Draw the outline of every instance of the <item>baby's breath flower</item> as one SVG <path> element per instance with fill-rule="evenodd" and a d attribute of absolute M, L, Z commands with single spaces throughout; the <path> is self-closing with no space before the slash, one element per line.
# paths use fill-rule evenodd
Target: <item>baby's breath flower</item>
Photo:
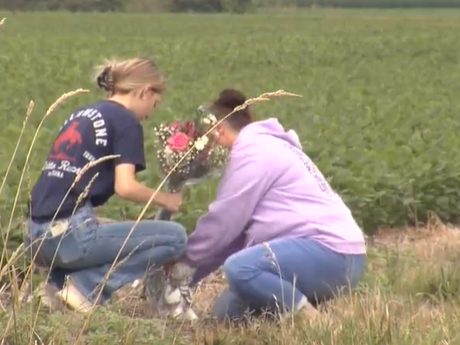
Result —
<path fill-rule="evenodd" d="M 208 117 L 211 122 L 212 125 L 215 125 L 217 123 L 217 119 L 216 118 L 213 114 L 209 114 Z"/>
<path fill-rule="evenodd" d="M 209 140 L 207 136 L 202 136 L 195 141 L 194 145 L 196 150 L 200 151 L 204 149 L 208 143 Z"/>
<path fill-rule="evenodd" d="M 167 155 L 172 155 L 174 153 L 172 149 L 168 146 L 166 146 L 164 150 L 164 153 Z"/>
<path fill-rule="evenodd" d="M 204 118 L 203 118 L 202 122 L 207 125 L 215 125 L 217 123 L 217 119 L 216 118 L 213 114 L 209 114 Z"/>

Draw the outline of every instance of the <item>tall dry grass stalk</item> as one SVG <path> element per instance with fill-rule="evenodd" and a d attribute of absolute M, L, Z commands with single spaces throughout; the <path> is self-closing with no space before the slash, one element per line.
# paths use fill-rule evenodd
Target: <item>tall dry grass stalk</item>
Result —
<path fill-rule="evenodd" d="M 81 179 L 84 174 L 89 170 L 97 165 L 109 160 L 114 159 L 119 157 L 119 155 L 111 155 L 102 157 L 92 162 L 87 163 L 76 176 L 72 184 L 67 191 L 62 200 L 51 221 L 51 227 L 55 220 L 65 200 L 68 196 L 70 192 Z M 99 174 L 97 173 L 92 178 L 89 183 L 85 188 L 82 194 L 78 197 L 76 205 L 72 213 L 72 217 L 73 216 L 79 205 L 87 195 L 90 187 Z M 32 263 L 34 262 L 43 243 L 44 237 L 38 247 L 37 252 L 32 259 L 31 258 Z M 33 270 L 33 264 L 32 264 L 26 273 L 24 281 L 32 272 Z M 58 244 L 58 246 L 52 260 L 53 265 L 56 258 L 57 252 L 60 246 L 62 239 Z M 48 279 L 51 272 L 48 272 L 47 280 Z M 78 230 L 78 228 L 72 230 Z"/>
<path fill-rule="evenodd" d="M 87 185 L 84 189 L 84 191 L 79 195 L 77 199 L 76 204 L 72 212 L 72 215 L 74 215 L 79 206 L 85 199 L 88 195 L 91 187 L 92 185 L 99 175 L 99 172 L 97 172 L 91 179 Z"/>
<path fill-rule="evenodd" d="M 25 173 L 28 169 L 29 162 L 34 145 L 43 124 L 47 117 L 60 105 L 70 98 L 82 93 L 88 93 L 90 90 L 82 89 L 78 89 L 62 95 L 50 106 L 44 116 L 41 120 L 36 130 L 28 151 L 15 196 L 5 236 L 3 239 L 5 244 L 7 243 L 11 229 L 15 212 L 24 178 Z M 14 275 L 9 269 L 18 258 L 21 255 L 18 255 L 8 258 L 8 254 L 5 249 L 2 253 L 1 262 L 6 261 L 7 263 L 5 268 L 6 272 L 10 272 L 11 287 L 13 296 L 13 299 L 17 301 L 17 303 L 13 303 L 13 317 L 19 304 L 18 300 L 21 293 Z M 29 104 L 28 113 L 21 132 L 21 138 L 24 131 L 25 125 L 33 110 L 34 107 L 33 102 Z M 10 318 L 6 327 L 5 334 L 9 331 L 14 318 Z M 25 282 L 33 268 L 33 263 L 29 268 L 24 279 Z M 6 178 L 1 185 L 4 186 Z M 3 277 L 0 274 L 0 279 Z M 12 161 L 14 159 L 13 155 Z"/>
<path fill-rule="evenodd" d="M 67 191 L 60 204 L 51 221 L 51 227 L 62 206 L 64 201 L 68 196 L 70 192 L 81 179 L 83 175 L 87 172 L 92 168 L 102 163 L 119 157 L 119 155 L 111 155 L 102 157 L 94 161 L 87 163 L 76 176 L 72 184 Z M 79 204 L 85 199 L 94 180 L 98 177 L 99 173 L 96 173 L 91 179 L 88 184 L 85 188 L 83 192 L 78 196 L 77 202 L 73 210 L 72 215 L 73 216 L 78 208 Z M 33 272 L 33 262 L 35 262 L 37 256 L 44 242 L 45 238 L 43 238 L 40 242 L 37 249 L 35 254 L 31 260 L 32 264 L 31 264 L 25 274 L 24 280 L 26 281 Z M 54 254 L 51 262 L 51 266 L 54 265 L 63 237 L 61 237 Z M 35 316 L 32 329 L 33 329 L 38 321 L 39 314 L 41 302 L 40 300 Z M 80 224 L 75 228 L 69 230 L 72 231 L 78 231 L 80 227 L 85 224 Z M 50 269 L 44 281 L 48 281 L 51 273 Z"/>
<path fill-rule="evenodd" d="M 85 165 L 77 175 L 72 184 L 66 193 L 51 222 L 53 223 L 64 201 L 70 192 L 81 179 L 84 174 L 97 165 L 109 160 L 114 159 L 119 157 L 119 155 L 109 155 L 101 158 Z M 25 248 L 21 245 L 14 253 L 15 255 L 10 258 L 2 269 L 2 273 L 10 272 L 8 271 L 13 266 L 17 259 L 18 259 L 22 256 L 17 254 Z M 24 276 L 24 281 L 27 281 L 33 272 L 34 265 L 33 264 L 43 243 L 43 238 L 38 246 L 37 252 L 31 260 L 32 264 L 28 268 Z M 92 184 L 99 174 L 96 174 L 90 181 L 89 185 L 85 187 L 84 192 L 79 197 L 77 202 L 81 202 L 87 194 L 91 184 Z M 13 298 L 15 301 L 14 306 L 19 310 L 20 304 L 20 293 L 13 293 Z M 35 325 L 38 320 L 40 305 L 40 303 L 33 323 Z M 61 243 L 59 241 L 58 247 L 53 257 L 52 264 L 56 258 L 57 252 Z M 13 291 L 19 291 L 17 284 L 14 284 L 14 287 Z M 51 272 L 49 272 L 45 280 L 48 280 Z M 57 109 L 54 105 L 51 109 Z M 73 229 L 73 231 L 78 231 L 78 229 Z M 49 110 L 47 116 L 51 113 Z M 23 256 L 26 253 L 22 252 Z M 0 277 L 2 277 L 1 273 Z M 14 277 L 12 277 L 13 281 Z M 9 322 L 7 326 L 9 326 Z"/>
<path fill-rule="evenodd" d="M 121 155 L 109 155 L 100 158 L 94 161 L 87 163 L 76 176 L 72 184 L 67 191 L 53 217 L 51 221 L 51 223 L 53 223 L 61 208 L 65 200 L 68 196 L 71 191 L 81 179 L 84 174 L 92 168 L 106 161 L 118 158 Z M 97 177 L 93 177 L 93 179 L 95 178 Z M 88 186 L 85 188 L 89 188 Z M 93 181 L 89 182 L 92 183 Z M 78 205 L 77 203 L 76 208 Z"/>
<path fill-rule="evenodd" d="M 102 163 L 119 157 L 119 155 L 108 155 L 100 158 L 92 162 L 87 163 L 76 176 L 72 184 L 67 191 L 54 215 L 51 221 L 51 227 L 62 206 L 64 201 L 68 196 L 70 192 L 81 179 L 84 174 L 92 168 Z M 88 193 L 90 187 L 99 174 L 97 173 L 91 179 L 81 195 L 77 198 L 77 204 L 74 209 L 72 215 L 73 216 L 79 205 L 84 199 Z M 34 262 L 43 243 L 44 238 L 40 243 L 36 251 L 37 252 L 32 259 L 32 262 Z M 57 249 L 54 255 L 52 261 L 53 265 L 62 240 L 62 237 L 61 240 L 58 244 Z M 30 267 L 26 275 L 27 276 L 31 271 Z M 48 279 L 51 272 L 48 272 L 47 280 Z M 78 230 L 78 228 L 72 229 L 73 231 Z"/>
<path fill-rule="evenodd" d="M 24 167 L 22 171 L 14 200 L 6 233 L 5 242 L 7 241 L 11 227 L 13 221 L 15 208 L 16 208 L 25 174 L 31 156 L 32 150 L 37 139 L 39 133 L 44 122 L 49 115 L 60 105 L 70 98 L 79 94 L 89 92 L 89 90 L 81 89 L 77 89 L 77 90 L 66 93 L 60 96 L 49 108 L 40 122 L 36 130 L 28 151 L 25 162 L 24 163 Z M 3 252 L 2 257 L 3 257 Z"/>
<path fill-rule="evenodd" d="M 7 18 L 3 18 L 0 22 L 0 29 L 4 26 L 6 19 Z"/>
<path fill-rule="evenodd" d="M 1 201 L 1 196 L 12 166 L 14 161 L 20 145 L 25 131 L 26 126 L 30 116 L 32 114 L 35 105 L 33 101 L 30 101 L 29 105 L 27 110 L 25 119 L 24 119 L 20 134 L 17 142 L 12 156 L 10 160 L 0 188 L 0 199 Z M 1 256 L 0 262 L 3 262 L 4 259 L 4 255 L 6 255 L 6 251 L 2 251 L 2 258 Z M 2 237 L 3 243 L 6 243 L 7 238 L 5 238 L 3 232 L 2 233 Z M 6 233 L 5 236 L 7 236 Z M 0 277 L 2 276 L 1 274 Z"/>
<path fill-rule="evenodd" d="M 160 183 L 155 192 L 141 211 L 129 233 L 122 245 L 108 272 L 105 276 L 101 286 L 105 286 L 106 283 L 110 275 L 116 267 L 116 264 L 122 251 L 137 225 L 144 216 L 158 192 L 165 184 L 170 176 L 175 170 L 195 148 L 191 147 L 169 172 Z M 284 91 L 284 89 L 272 92 L 264 93 L 257 97 L 246 100 L 243 104 L 237 107 L 223 118 L 220 120 L 205 133 L 204 136 L 209 135 L 215 128 L 229 117 L 235 113 L 248 107 L 248 106 L 262 102 L 268 101 L 272 98 L 281 97 L 303 97 L 300 95 L 296 94 Z M 76 340 L 76 343 L 78 343 L 86 329 L 93 313 L 97 302 L 102 294 L 102 289 L 100 289 L 91 310 L 88 314 Z"/>
<path fill-rule="evenodd" d="M 43 124 L 46 119 L 59 105 L 63 103 L 68 99 L 78 94 L 83 93 L 89 92 L 89 90 L 77 89 L 77 90 L 65 93 L 58 98 L 49 108 L 40 122 L 35 132 L 33 139 L 29 148 L 21 175 L 10 216 L 9 222 L 5 236 L 3 239 L 5 244 L 7 243 L 11 229 L 12 224 L 14 216 L 14 211 L 16 207 L 25 173 L 27 170 L 28 165 L 32 151 L 34 145 L 38 136 L 38 134 Z M 28 119 L 32 113 L 34 108 L 34 103 L 31 101 L 28 108 L 26 119 L 23 124 L 23 127 L 21 131 L 20 138 L 21 138 L 24 132 L 26 123 Z M 0 262 L 3 262 L 8 252 L 3 250 L 2 255 Z M 0 190 L 0 195 L 6 181 L 6 177 L 2 183 L 2 187 Z M 15 154 L 10 161 L 9 168 L 11 167 Z M 15 146 L 18 147 L 19 143 Z"/>

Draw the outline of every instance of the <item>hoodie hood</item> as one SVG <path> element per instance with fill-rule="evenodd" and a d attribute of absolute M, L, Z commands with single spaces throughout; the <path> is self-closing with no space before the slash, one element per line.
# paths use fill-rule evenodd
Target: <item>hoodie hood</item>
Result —
<path fill-rule="evenodd" d="M 303 149 L 298 136 L 296 132 L 293 129 L 286 131 L 276 118 L 272 118 L 265 120 L 251 123 L 243 129 L 244 135 L 266 135 L 270 136 L 275 137 L 301 149 Z"/>

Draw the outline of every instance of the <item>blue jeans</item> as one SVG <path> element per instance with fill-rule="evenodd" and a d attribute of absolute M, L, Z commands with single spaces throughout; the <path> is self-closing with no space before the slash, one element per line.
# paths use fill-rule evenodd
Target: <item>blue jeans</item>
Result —
<path fill-rule="evenodd" d="M 25 237 L 24 242 L 25 246 L 29 248 L 29 255 L 35 258 L 35 263 L 39 266 L 50 268 L 50 282 L 55 284 L 60 290 L 63 286 L 67 275 L 83 295 L 93 302 L 103 304 L 108 301 L 113 293 L 124 285 L 144 276 L 147 270 L 154 266 L 158 267 L 182 256 L 186 248 L 187 236 L 184 227 L 174 222 L 145 220 L 138 223 L 123 246 L 135 222 L 129 221 L 98 225 L 92 206 L 85 206 L 77 211 L 69 220 L 68 228 L 63 234 L 53 237 L 49 231 L 50 223 L 38 224 L 29 219 L 28 226 L 28 233 Z M 118 261 L 107 280 L 105 276 L 110 269 L 123 245 Z M 95 302 L 101 288 L 103 289 L 100 298 Z M 105 281 L 104 287 L 99 286 Z"/>
<path fill-rule="evenodd" d="M 261 311 L 286 312 L 297 310 L 305 299 L 313 305 L 329 300 L 337 296 L 338 291 L 350 288 L 354 288 L 358 283 L 365 267 L 366 255 L 348 255 L 336 253 L 318 242 L 305 238 L 282 238 L 242 250 L 229 257 L 222 266 L 228 282 L 228 287 L 220 296 L 215 303 L 213 309 L 213 315 L 221 320 L 228 318 L 233 319 L 239 319 L 250 313 L 260 313 Z"/>

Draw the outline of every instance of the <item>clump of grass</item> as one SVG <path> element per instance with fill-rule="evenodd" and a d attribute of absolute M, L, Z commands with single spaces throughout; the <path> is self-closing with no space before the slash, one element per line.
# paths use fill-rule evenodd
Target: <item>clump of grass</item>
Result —
<path fill-rule="evenodd" d="M 14 326 L 7 329 L 9 315 L 0 316 L 0 329 L 7 330 L 3 337 L 17 344 L 32 344 L 39 336 L 44 343 L 67 344 L 80 337 L 81 343 L 115 342 L 122 344 L 146 344 L 150 342 L 169 344 L 315 344 L 423 344 L 444 343 L 455 344 L 455 340 L 459 335 L 457 325 L 460 318 L 459 300 L 455 297 L 458 290 L 458 276 L 453 268 L 447 262 L 456 263 L 456 257 L 453 250 L 446 250 L 446 242 L 452 249 L 460 243 L 453 227 L 439 226 L 435 232 L 429 229 L 417 230 L 420 234 L 417 238 L 412 230 L 401 231 L 399 242 L 384 236 L 376 239 L 378 246 L 371 246 L 369 258 L 370 264 L 366 279 L 357 291 L 340 297 L 323 308 L 319 318 L 307 325 L 296 319 L 292 322 L 278 323 L 253 320 L 244 326 L 219 324 L 208 317 L 213 302 L 226 286 L 225 276 L 213 274 L 204 281 L 195 294 L 194 308 L 203 319 L 192 327 L 186 324 L 156 319 L 147 302 L 140 299 L 138 293 L 126 286 L 106 309 L 102 308 L 95 310 L 88 325 L 86 316 L 63 310 L 50 314 L 35 302 L 17 309 Z M 393 271 L 399 272 L 400 279 L 395 278 Z M 433 268 L 443 268 L 443 274 Z"/>
<path fill-rule="evenodd" d="M 428 292 L 429 295 L 433 296 L 442 301 L 455 300 L 460 300 L 460 271 L 457 262 L 451 264 L 446 267 L 439 267 L 437 271 L 434 272 L 434 276 L 426 283 Z"/>

